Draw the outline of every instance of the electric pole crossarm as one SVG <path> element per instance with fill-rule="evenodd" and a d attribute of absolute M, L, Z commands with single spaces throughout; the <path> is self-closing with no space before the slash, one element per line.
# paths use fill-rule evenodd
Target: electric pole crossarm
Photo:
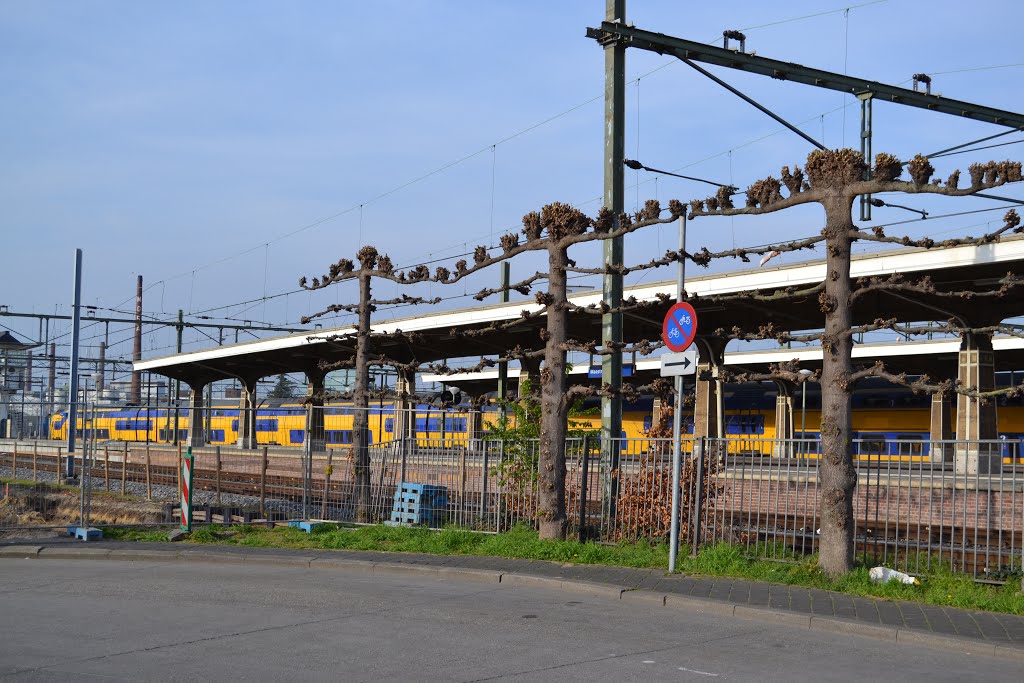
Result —
<path fill-rule="evenodd" d="M 709 45 L 606 21 L 597 29 L 588 27 L 586 35 L 602 44 L 617 40 L 630 47 L 673 56 L 681 59 L 711 64 L 855 95 L 870 91 L 876 99 L 1015 128 L 1024 127 L 1024 115 L 981 105 L 945 98 L 940 95 L 917 91 L 759 56 Z"/>
<path fill-rule="evenodd" d="M 230 329 L 258 331 L 270 331 L 294 333 L 309 332 L 309 328 L 299 328 L 257 325 L 239 325 L 223 323 L 204 323 L 184 322 L 180 323 L 176 320 L 169 320 L 163 321 L 142 319 L 142 325 L 170 327 L 176 327 L 180 325 L 186 328 L 207 329 Z M 22 313 L 6 311 L 0 311 L 0 316 L 26 318 L 35 318 L 49 320 L 71 320 L 73 316 L 54 314 Z M 89 316 L 81 319 L 88 323 L 101 322 L 119 324 L 136 324 L 136 319 Z"/>

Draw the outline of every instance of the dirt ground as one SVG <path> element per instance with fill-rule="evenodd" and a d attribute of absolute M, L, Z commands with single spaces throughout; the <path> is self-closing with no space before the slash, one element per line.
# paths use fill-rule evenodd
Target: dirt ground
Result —
<path fill-rule="evenodd" d="M 0 490 L 0 538 L 31 538 L 54 535 L 55 529 L 32 529 L 31 527 L 78 525 L 80 518 L 80 493 L 76 490 L 64 489 L 43 485 L 4 485 Z M 94 493 L 91 500 L 89 521 L 90 525 L 156 523 L 164 519 L 164 508 L 158 503 L 124 498 L 114 495 Z"/>

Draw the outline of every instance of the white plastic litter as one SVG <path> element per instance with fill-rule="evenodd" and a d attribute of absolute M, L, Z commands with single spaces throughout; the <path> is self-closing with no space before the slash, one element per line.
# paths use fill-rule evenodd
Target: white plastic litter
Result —
<path fill-rule="evenodd" d="M 905 573 L 884 567 L 877 566 L 869 570 L 869 577 L 873 583 L 886 583 L 892 581 L 898 581 L 910 585 L 919 584 L 917 579 Z"/>

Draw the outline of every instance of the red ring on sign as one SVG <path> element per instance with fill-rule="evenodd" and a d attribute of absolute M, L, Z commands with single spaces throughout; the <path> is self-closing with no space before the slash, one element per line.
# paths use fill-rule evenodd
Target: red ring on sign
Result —
<path fill-rule="evenodd" d="M 664 318 L 662 332 L 662 339 L 669 350 L 673 352 L 683 352 L 693 343 L 697 333 L 697 314 L 691 305 L 685 302 L 678 302 L 671 307 Z"/>

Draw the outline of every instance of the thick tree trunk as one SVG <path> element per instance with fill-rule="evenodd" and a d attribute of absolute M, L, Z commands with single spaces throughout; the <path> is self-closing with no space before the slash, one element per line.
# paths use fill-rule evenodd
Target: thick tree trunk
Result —
<path fill-rule="evenodd" d="M 553 299 L 547 307 L 547 335 L 544 367 L 541 373 L 541 390 L 542 412 L 540 436 L 539 489 L 539 529 L 541 539 L 565 539 L 567 528 L 565 493 L 566 463 L 565 450 L 568 405 L 565 399 L 567 385 L 566 374 L 566 353 L 563 346 L 567 337 L 566 274 L 567 255 L 564 248 L 552 244 L 549 248 L 549 294 Z"/>
<path fill-rule="evenodd" d="M 355 359 L 355 387 L 353 397 L 353 446 L 355 458 L 354 466 L 355 472 L 356 515 L 357 521 L 365 523 L 371 522 L 370 489 L 371 481 L 370 470 L 368 418 L 369 358 L 371 351 L 370 347 L 371 287 L 370 276 L 366 274 L 359 274 L 360 301 L 358 313 L 357 341 Z"/>
<path fill-rule="evenodd" d="M 857 481 L 852 455 L 851 408 L 852 387 L 850 382 L 852 350 L 850 296 L 850 231 L 854 228 L 851 217 L 852 199 L 840 196 L 824 201 L 826 223 L 827 269 L 824 294 L 820 298 L 825 320 L 823 351 L 821 432 L 822 456 L 819 472 L 821 523 L 819 567 L 829 576 L 837 576 L 852 570 L 854 557 L 854 539 L 853 494 Z"/>

